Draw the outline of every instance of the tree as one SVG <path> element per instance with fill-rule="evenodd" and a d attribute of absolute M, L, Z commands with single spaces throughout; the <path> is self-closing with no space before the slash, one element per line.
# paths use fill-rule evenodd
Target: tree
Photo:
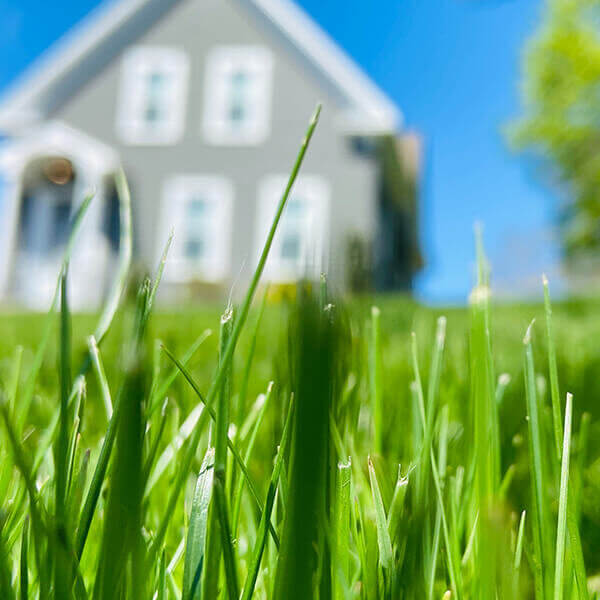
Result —
<path fill-rule="evenodd" d="M 600 251 L 600 0 L 547 0 L 541 25 L 528 44 L 524 57 L 523 96 L 523 116 L 510 127 L 510 137 L 520 147 L 532 150 L 549 164 L 556 178 L 566 189 L 566 201 L 559 211 L 564 252 L 568 259 Z"/>

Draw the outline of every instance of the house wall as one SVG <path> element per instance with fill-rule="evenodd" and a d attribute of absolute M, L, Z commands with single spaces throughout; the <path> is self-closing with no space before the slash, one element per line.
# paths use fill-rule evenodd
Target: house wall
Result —
<path fill-rule="evenodd" d="M 129 178 L 132 193 L 137 254 L 152 268 L 165 238 L 160 237 L 160 210 L 163 182 L 173 174 L 209 174 L 225 176 L 232 181 L 234 188 L 231 273 L 227 285 L 235 278 L 245 259 L 247 264 L 241 279 L 249 277 L 256 254 L 257 189 L 263 176 L 290 172 L 309 118 L 318 100 L 324 104 L 321 119 L 301 173 L 322 176 L 330 184 L 330 277 L 337 285 L 344 286 L 346 236 L 352 232 L 372 239 L 376 220 L 377 164 L 367 155 L 355 152 L 350 141 L 336 129 L 337 100 L 309 74 L 298 59 L 279 41 L 274 38 L 236 0 L 184 0 L 174 7 L 157 23 L 133 43 L 172 46 L 185 50 L 191 60 L 184 135 L 178 144 L 167 146 L 129 146 L 122 143 L 116 131 L 116 116 L 121 70 L 121 56 L 111 63 L 51 116 L 82 130 L 116 149 Z M 202 138 L 205 57 L 214 46 L 221 44 L 260 44 L 270 46 L 274 57 L 271 133 L 263 143 L 255 146 L 212 146 Z"/>

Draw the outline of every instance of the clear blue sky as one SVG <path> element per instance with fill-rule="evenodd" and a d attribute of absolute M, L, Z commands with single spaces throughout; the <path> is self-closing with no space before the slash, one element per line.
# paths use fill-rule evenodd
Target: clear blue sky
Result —
<path fill-rule="evenodd" d="M 524 158 L 510 153 L 500 128 L 519 111 L 518 88 L 522 47 L 538 22 L 544 0 L 303 0 L 299 3 L 339 42 L 403 110 L 406 126 L 423 134 L 426 148 L 421 214 L 421 229 L 427 267 L 419 277 L 416 290 L 422 299 L 433 302 L 464 302 L 472 283 L 473 265 L 472 225 L 477 219 L 484 224 L 486 246 L 493 265 L 496 284 L 501 293 L 516 294 L 538 289 L 539 274 L 556 272 L 558 251 L 551 234 L 554 198 L 534 180 L 531 166 Z M 0 91 L 60 35 L 98 4 L 98 0 L 56 0 L 48 4 L 35 0 L 0 0 Z"/>

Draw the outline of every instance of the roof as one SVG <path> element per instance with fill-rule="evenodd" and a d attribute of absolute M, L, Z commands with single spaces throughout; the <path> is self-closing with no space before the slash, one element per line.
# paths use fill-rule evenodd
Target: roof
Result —
<path fill-rule="evenodd" d="M 183 0 L 111 0 L 102 4 L 38 59 L 0 100 L 0 131 L 7 134 L 15 133 L 46 117 L 65 100 L 108 63 L 126 46 L 156 23 L 162 15 Z M 335 93 L 342 106 L 341 123 L 348 132 L 359 134 L 382 134 L 398 132 L 401 122 L 401 115 L 398 109 L 337 44 L 301 9 L 290 0 L 232 0 L 261 19 L 306 65 L 313 73 Z"/>

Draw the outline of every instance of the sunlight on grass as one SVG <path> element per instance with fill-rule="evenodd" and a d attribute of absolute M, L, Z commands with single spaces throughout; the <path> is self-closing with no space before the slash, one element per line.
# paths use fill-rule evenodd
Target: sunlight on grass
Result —
<path fill-rule="evenodd" d="M 584 358 L 573 369 L 569 321 L 552 313 L 548 282 L 543 279 L 545 329 L 531 320 L 540 307 L 492 308 L 488 267 L 480 232 L 476 236 L 478 275 L 467 312 L 449 310 L 444 316 L 399 298 L 349 299 L 346 305 L 332 295 L 325 280 L 299 283 L 293 302 L 255 301 L 273 237 L 318 122 L 318 107 L 293 167 L 249 287 L 239 306 L 226 306 L 219 324 L 217 309 L 185 311 L 178 315 L 152 313 L 171 237 L 153 279 L 130 283 L 131 229 L 129 193 L 122 173 L 117 176 L 122 218 L 121 256 L 113 287 L 99 321 L 69 313 L 68 266 L 80 224 L 92 199 L 88 197 L 76 216 L 52 306 L 47 316 L 15 317 L 10 323 L 42 323 L 26 332 L 35 342 L 3 340 L 0 416 L 0 599 L 171 599 L 380 600 L 583 599 L 599 597 L 590 574 L 600 567 L 596 554 L 600 533 L 590 516 L 600 485 L 589 480 L 598 425 L 584 409 L 591 400 L 567 393 L 563 418 L 559 389 L 581 392 Z"/>

